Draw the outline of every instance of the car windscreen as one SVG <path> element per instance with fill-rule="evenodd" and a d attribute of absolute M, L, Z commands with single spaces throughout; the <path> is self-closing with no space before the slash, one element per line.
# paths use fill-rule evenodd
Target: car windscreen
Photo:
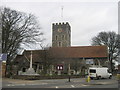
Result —
<path fill-rule="evenodd" d="M 94 69 L 90 69 L 89 72 L 92 73 L 96 73 L 96 70 Z"/>

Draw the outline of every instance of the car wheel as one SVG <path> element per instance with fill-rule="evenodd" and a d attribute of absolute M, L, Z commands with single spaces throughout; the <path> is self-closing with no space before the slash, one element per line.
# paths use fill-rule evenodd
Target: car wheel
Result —
<path fill-rule="evenodd" d="M 98 80 L 99 80 L 99 76 L 95 78 L 97 79 Z"/>
<path fill-rule="evenodd" d="M 110 75 L 109 78 L 110 79 L 113 77 Z"/>
<path fill-rule="evenodd" d="M 98 78 L 100 81 L 101 77 L 101 76 L 99 76 Z"/>
<path fill-rule="evenodd" d="M 93 77 L 90 77 L 91 80 L 93 80 Z"/>

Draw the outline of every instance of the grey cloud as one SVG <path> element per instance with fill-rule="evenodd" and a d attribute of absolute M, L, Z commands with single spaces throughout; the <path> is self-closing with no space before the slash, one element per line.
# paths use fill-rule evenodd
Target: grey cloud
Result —
<path fill-rule="evenodd" d="M 10 3 L 4 3 L 4 5 L 12 8 L 13 9 L 17 9 L 17 10 L 29 13 L 31 13 L 35 14 L 36 17 L 37 15 L 40 24 L 44 33 L 47 40 L 46 41 L 44 44 L 51 44 L 52 38 L 52 30 L 51 26 L 53 22 L 56 22 L 67 21 L 70 23 L 72 30 L 72 45 L 78 46 L 79 45 L 90 45 L 90 39 L 101 31 L 108 31 L 112 30 L 117 32 L 117 27 L 118 21 L 117 14 L 117 2 L 112 3 L 108 2 L 109 3 L 104 2 L 98 3 L 93 2 L 91 3 L 86 2 L 82 3 L 76 2 L 78 3 L 71 2 L 73 3 L 64 3 L 58 2 L 42 3 L 44 2 L 38 3 L 40 2 L 34 3 L 28 3 L 30 2 L 22 3 L 16 3 L 12 2 Z M 62 4 L 64 6 L 63 13 L 63 20 L 61 17 L 61 8 Z"/>

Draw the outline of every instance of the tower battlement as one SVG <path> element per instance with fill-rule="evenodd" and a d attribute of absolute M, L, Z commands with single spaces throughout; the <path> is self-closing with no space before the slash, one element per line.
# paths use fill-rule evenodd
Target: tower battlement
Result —
<path fill-rule="evenodd" d="M 68 22 L 60 22 L 58 23 L 53 23 L 52 26 L 53 30 L 61 27 L 61 28 L 65 28 L 66 27 L 70 28 L 70 26 Z"/>
<path fill-rule="evenodd" d="M 52 25 L 54 26 L 58 26 L 69 25 L 70 26 L 68 22 L 64 23 L 65 22 L 61 22 L 57 23 L 53 23 Z"/>

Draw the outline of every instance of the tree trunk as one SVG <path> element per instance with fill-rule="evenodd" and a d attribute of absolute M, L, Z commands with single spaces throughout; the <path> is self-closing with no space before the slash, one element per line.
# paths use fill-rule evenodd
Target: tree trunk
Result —
<path fill-rule="evenodd" d="M 112 62 L 112 58 L 111 54 L 109 54 L 109 58 L 110 64 L 111 73 L 113 73 L 113 69 Z"/>

